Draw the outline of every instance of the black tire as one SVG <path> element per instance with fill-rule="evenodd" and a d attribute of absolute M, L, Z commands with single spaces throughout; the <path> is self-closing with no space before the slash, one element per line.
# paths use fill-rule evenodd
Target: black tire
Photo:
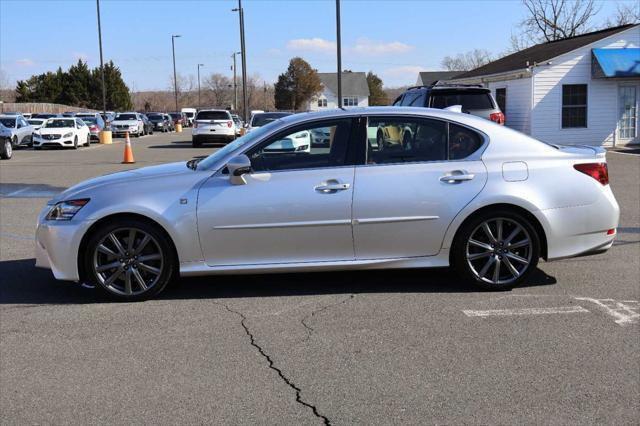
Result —
<path fill-rule="evenodd" d="M 91 145 L 91 135 L 89 134 L 88 133 L 86 141 L 85 146 L 88 147 Z"/>
<path fill-rule="evenodd" d="M 40 146 L 34 146 L 33 149 L 36 150 L 40 150 L 43 148 Z"/>
<path fill-rule="evenodd" d="M 8 139 L 4 139 L 0 147 L 0 158 L 3 159 L 10 159 L 12 158 L 13 148 L 11 141 Z"/>
<path fill-rule="evenodd" d="M 128 219 L 116 219 L 102 225 L 97 229 L 93 231 L 84 251 L 83 266 L 84 278 L 100 292 L 115 300 L 126 302 L 146 300 L 158 295 L 171 281 L 177 274 L 177 261 L 173 247 L 167 235 L 156 226 L 143 220 L 127 218 Z M 161 262 L 158 268 L 161 271 L 151 286 L 144 291 L 136 282 L 134 285 L 134 278 L 130 276 L 131 284 L 129 289 L 138 288 L 138 294 L 124 294 L 126 287 L 124 283 L 124 275 L 117 278 L 111 286 L 105 285 L 105 277 L 110 273 L 117 273 L 118 269 L 99 272 L 106 274 L 99 278 L 95 268 L 96 256 L 109 256 L 97 251 L 98 246 L 112 233 L 128 235 L 128 229 L 137 229 L 136 240 L 140 245 L 141 234 L 146 234 L 151 237 L 149 244 L 160 249 Z M 130 266 L 130 275 L 136 269 L 140 274 L 144 273 L 142 267 Z M 105 261 L 117 263 L 120 259 L 115 257 Z M 121 270 L 121 274 L 126 274 L 125 270 Z"/>
<path fill-rule="evenodd" d="M 464 223 L 458 231 L 454 240 L 451 253 L 451 262 L 453 267 L 463 280 L 485 290 L 503 290 L 513 288 L 526 281 L 531 272 L 536 268 L 540 255 L 540 237 L 529 219 L 522 215 L 509 210 L 499 209 L 491 211 L 485 211 L 472 217 Z M 511 248 L 511 244 L 516 246 L 526 240 L 530 242 L 528 246 Z M 512 241 L 507 241 L 513 232 L 517 232 L 517 226 L 522 227 L 521 231 L 513 237 Z M 493 237 L 489 237 L 483 227 L 486 222 Z M 502 236 L 498 238 L 498 222 L 502 230 Z M 497 268 L 498 280 L 494 279 Z M 474 242 L 469 244 L 472 236 Z M 482 239 L 482 235 L 486 236 L 486 240 Z M 475 246 L 482 243 L 482 247 Z M 527 260 L 526 265 L 522 260 Z M 488 278 L 489 273 L 493 276 Z"/>
<path fill-rule="evenodd" d="M 202 146 L 202 142 L 199 140 L 195 138 L 193 138 L 192 141 L 192 147 L 194 148 L 198 148 Z"/>
<path fill-rule="evenodd" d="M 74 142 L 73 149 L 76 150 L 78 149 L 78 138 L 76 135 L 74 138 Z"/>

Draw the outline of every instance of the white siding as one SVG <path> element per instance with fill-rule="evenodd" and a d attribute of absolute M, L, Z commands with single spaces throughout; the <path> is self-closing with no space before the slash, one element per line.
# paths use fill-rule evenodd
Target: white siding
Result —
<path fill-rule="evenodd" d="M 506 126 L 522 132 L 528 134 L 530 133 L 531 90 L 531 78 L 523 78 L 503 81 L 490 82 L 487 87 L 491 90 L 495 99 L 496 96 L 496 89 L 501 88 L 506 88 Z"/>
<path fill-rule="evenodd" d="M 334 109 L 339 107 L 337 96 L 329 90 L 325 88 L 323 92 L 320 96 L 312 98 L 309 103 L 309 111 L 317 111 L 321 110 Z M 368 106 L 368 97 L 367 96 L 363 97 L 358 97 L 358 107 L 364 107 Z M 327 107 L 318 107 L 318 98 L 323 99 L 327 99 Z"/>
<path fill-rule="evenodd" d="M 531 117 L 531 135 L 546 142 L 569 144 L 573 143 L 595 145 L 611 145 L 614 140 L 618 116 L 618 85 L 627 83 L 638 84 L 638 79 L 625 81 L 621 80 L 591 79 L 591 48 L 627 48 L 640 46 L 640 27 L 634 27 L 630 29 L 553 59 L 551 64 L 535 67 L 533 73 L 533 99 Z M 587 103 L 587 128 L 571 129 L 563 129 L 561 125 L 562 107 L 562 88 L 564 84 L 588 84 Z"/>

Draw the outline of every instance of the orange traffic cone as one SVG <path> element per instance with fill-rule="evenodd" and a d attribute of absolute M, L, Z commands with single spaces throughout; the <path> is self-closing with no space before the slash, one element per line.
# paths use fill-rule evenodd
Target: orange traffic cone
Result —
<path fill-rule="evenodd" d="M 126 132 L 125 141 L 124 158 L 122 164 L 131 164 L 135 163 L 135 162 L 131 145 L 129 134 L 130 133 Z"/>

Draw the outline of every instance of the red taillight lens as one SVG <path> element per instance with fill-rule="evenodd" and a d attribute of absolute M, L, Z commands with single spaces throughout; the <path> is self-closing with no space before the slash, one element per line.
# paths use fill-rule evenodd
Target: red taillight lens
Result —
<path fill-rule="evenodd" d="M 490 116 L 490 120 L 497 123 L 498 124 L 504 125 L 505 121 L 505 117 L 503 113 L 501 112 L 497 113 L 491 113 Z"/>
<path fill-rule="evenodd" d="M 232 126 L 232 121 L 228 121 L 227 124 L 227 125 L 230 129 Z"/>
<path fill-rule="evenodd" d="M 609 229 L 607 232 L 607 235 L 614 235 L 616 234 L 616 230 L 615 228 L 611 228 L 613 229 Z"/>
<path fill-rule="evenodd" d="M 91 126 L 90 129 L 92 131 L 97 131 L 98 129 L 98 127 L 96 126 Z"/>
<path fill-rule="evenodd" d="M 591 177 L 599 182 L 603 185 L 607 185 L 609 182 L 608 169 L 606 163 L 585 163 L 581 164 L 575 164 L 574 167 L 577 171 L 581 172 Z"/>

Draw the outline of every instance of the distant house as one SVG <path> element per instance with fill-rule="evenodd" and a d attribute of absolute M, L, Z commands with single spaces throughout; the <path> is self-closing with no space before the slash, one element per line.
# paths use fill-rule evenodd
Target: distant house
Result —
<path fill-rule="evenodd" d="M 416 84 L 418 86 L 424 86 L 433 85 L 440 81 L 447 81 L 461 75 L 465 71 L 428 71 L 426 72 L 419 72 L 418 78 Z"/>
<path fill-rule="evenodd" d="M 342 107 L 365 107 L 369 105 L 369 90 L 365 72 L 342 72 Z M 321 94 L 312 98 L 309 105 L 309 110 L 313 111 L 337 108 L 340 106 L 337 98 L 337 73 L 318 73 L 323 86 L 323 90 Z"/>
<path fill-rule="evenodd" d="M 460 75 L 453 80 L 458 83 L 481 84 L 491 89 L 497 102 L 506 116 L 506 125 L 544 141 L 559 144 L 624 145 L 640 142 L 638 131 L 638 117 L 640 94 L 640 24 L 631 24 L 606 29 L 560 40 L 539 44 L 507 56 Z"/>

